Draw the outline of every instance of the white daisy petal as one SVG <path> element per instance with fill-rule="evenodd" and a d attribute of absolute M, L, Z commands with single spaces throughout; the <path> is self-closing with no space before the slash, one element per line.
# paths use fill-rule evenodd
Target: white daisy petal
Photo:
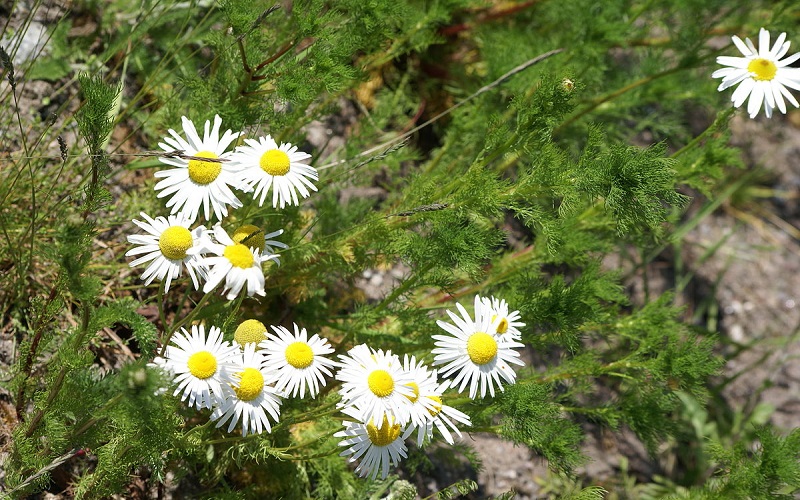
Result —
<path fill-rule="evenodd" d="M 760 109 L 764 98 L 763 95 L 763 88 L 756 82 L 750 94 L 750 98 L 748 102 L 747 110 L 751 118 L 755 118 L 755 117 Z"/>
<path fill-rule="evenodd" d="M 733 37 L 732 35 L 732 40 L 736 46 L 740 51 L 740 52 L 746 56 L 748 56 L 753 55 L 748 47 L 738 36 L 734 35 Z"/>
<path fill-rule="evenodd" d="M 765 57 L 769 56 L 770 48 L 770 35 L 769 31 L 762 27 L 759 33 L 759 54 L 761 57 Z"/>
<path fill-rule="evenodd" d="M 754 86 L 755 86 L 755 82 L 752 78 L 747 78 L 739 85 L 732 95 L 732 99 L 734 107 L 740 107 L 744 102 L 750 95 Z"/>
<path fill-rule="evenodd" d="M 785 43 L 786 37 L 786 33 L 782 32 L 776 40 L 770 52 L 771 57 L 775 59 L 782 57 L 781 53 L 784 49 L 784 47 L 788 50 Z"/>

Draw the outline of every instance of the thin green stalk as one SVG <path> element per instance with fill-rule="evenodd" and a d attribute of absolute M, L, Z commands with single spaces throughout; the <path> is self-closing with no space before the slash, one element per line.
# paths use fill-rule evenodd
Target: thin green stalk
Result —
<path fill-rule="evenodd" d="M 164 305 L 164 297 L 165 281 L 163 281 L 159 284 L 159 288 L 157 296 L 157 307 L 162 328 L 162 332 L 167 324 Z"/>
<path fill-rule="evenodd" d="M 423 128 L 435 122 L 441 118 L 451 113 L 463 105 L 490 90 L 498 86 L 515 75 L 536 64 L 552 56 L 559 54 L 566 49 L 559 48 L 547 52 L 525 62 L 510 70 L 492 82 L 482 87 L 478 90 L 453 106 L 445 110 L 418 126 L 390 140 L 366 150 L 351 158 L 337 161 L 316 168 L 321 170 L 345 163 L 362 157 L 367 156 L 384 149 L 411 136 Z"/>
<path fill-rule="evenodd" d="M 340 430 L 334 430 L 322 434 L 314 438 L 304 442 L 298 444 L 283 448 L 279 448 L 277 449 L 283 452 L 287 452 L 308 447 L 309 446 L 317 444 L 321 440 L 331 437 Z"/>
<path fill-rule="evenodd" d="M 417 271 L 412 277 L 404 281 L 401 285 L 396 288 L 379 304 L 374 309 L 375 312 L 380 312 L 384 310 L 400 296 L 405 293 L 416 284 L 417 281 L 429 270 L 433 267 L 433 263 L 427 263 L 419 269 Z"/>
<path fill-rule="evenodd" d="M 579 119 L 593 111 L 603 104 L 616 98 L 630 91 L 659 79 L 689 68 L 684 66 L 677 66 L 644 78 L 643 78 L 603 96 L 594 99 L 588 106 L 572 116 L 553 130 L 553 136 L 557 135 L 559 132 Z"/>
<path fill-rule="evenodd" d="M 714 122 L 710 125 L 700 134 L 687 143 L 687 144 L 670 156 L 673 159 L 677 158 L 688 151 L 695 148 L 709 133 L 719 130 L 721 125 L 727 122 L 735 112 L 737 108 L 729 108 L 718 115 Z"/>
<path fill-rule="evenodd" d="M 190 312 L 190 313 L 181 320 L 175 322 L 169 327 L 167 336 L 163 341 L 160 356 L 164 356 L 167 347 L 170 341 L 172 336 L 177 329 L 191 322 L 199 313 L 207 300 L 214 293 L 214 289 L 205 294 Z"/>
<path fill-rule="evenodd" d="M 27 438 L 32 436 L 42 419 L 46 411 L 57 397 L 62 387 L 69 368 L 67 364 L 62 364 L 61 368 L 48 394 L 46 402 L 37 412 L 34 416 L 25 434 Z M 83 345 L 85 337 L 88 335 L 90 315 L 90 307 L 87 303 L 82 303 L 81 328 L 74 340 L 73 346 L 76 351 Z"/>
<path fill-rule="evenodd" d="M 323 458 L 331 456 L 339 452 L 339 448 L 334 448 L 327 452 L 323 452 L 313 455 L 302 456 L 296 457 L 291 457 L 287 459 L 297 461 L 307 461 L 319 458 Z"/>
<path fill-rule="evenodd" d="M 93 426 L 99 422 L 107 418 L 106 416 L 101 416 L 97 417 L 94 417 L 89 420 L 71 435 L 73 439 L 79 436 L 85 432 Z M 122 398 L 124 394 L 118 394 L 110 399 L 100 407 L 95 410 L 94 409 L 94 413 L 101 413 L 111 407 L 118 403 Z"/>
<path fill-rule="evenodd" d="M 323 417 L 335 414 L 339 412 L 337 407 L 338 402 L 334 402 L 315 409 L 314 410 L 302 413 L 292 418 L 282 418 L 273 428 L 273 430 L 279 429 L 283 427 L 317 419 Z"/>

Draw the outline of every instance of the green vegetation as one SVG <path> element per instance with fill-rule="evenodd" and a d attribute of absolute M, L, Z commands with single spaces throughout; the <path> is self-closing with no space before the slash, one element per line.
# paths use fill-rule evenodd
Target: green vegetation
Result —
<path fill-rule="evenodd" d="M 331 377 L 318 398 L 285 399 L 271 432 L 245 436 L 213 427 L 209 410 L 194 410 L 172 395 L 171 379 L 151 364 L 175 332 L 193 322 L 220 327 L 229 341 L 241 320 L 255 317 L 267 325 L 296 324 L 329 340 L 339 355 L 360 343 L 433 363 L 435 325 L 459 302 L 469 308 L 475 295 L 502 297 L 521 314 L 524 367 L 516 368 L 517 382 L 491 398 L 473 400 L 450 390 L 444 402 L 471 416 L 472 427 L 530 448 L 546 460 L 552 472 L 542 492 L 563 498 L 792 498 L 800 489 L 800 434 L 771 428 L 762 409 L 721 408 L 719 373 L 726 360 L 715 326 L 683 311 L 676 298 L 694 277 L 678 273 L 669 293 L 650 292 L 647 267 L 720 205 L 757 181 L 743 172 L 739 151 L 729 144 L 730 91 L 717 93 L 715 56 L 736 53 L 730 35 L 757 37 L 759 27 L 796 34 L 800 9 L 792 2 L 691 0 L 527 2 L 376 0 L 265 2 L 259 0 L 106 2 L 80 0 L 46 31 L 46 50 L 19 60 L 21 36 L 47 9 L 38 2 L 28 14 L 14 1 L 3 40 L 0 121 L 0 315 L 15 348 L 1 376 L 5 494 L 17 499 L 49 488 L 82 498 L 106 498 L 114 494 L 154 495 L 177 486 L 189 496 L 218 498 L 453 498 L 479 490 L 469 476 L 429 494 L 413 478 L 433 474 L 433 453 L 440 464 L 458 457 L 481 466 L 468 442 L 416 449 L 385 479 L 361 480 L 341 453 L 338 382 Z M 265 264 L 265 295 L 227 300 L 218 289 L 204 294 L 183 274 L 166 293 L 158 281 L 144 287 L 140 267 L 130 269 L 126 236 L 142 232 L 130 220 L 169 214 L 154 190 L 162 140 L 187 117 L 198 127 L 215 116 L 248 139 L 267 134 L 310 154 L 319 173 L 318 192 L 281 210 L 239 194 L 245 206 L 232 211 L 222 224 L 229 233 L 242 224 L 283 231 L 280 264 Z M 652 455 L 670 453 L 681 465 L 672 477 L 630 478 L 599 484 L 574 475 L 587 458 L 580 449 L 588 426 L 632 430 Z M 365 271 L 403 276 L 375 297 L 365 292 Z M 624 286 L 634 277 L 643 284 L 640 297 Z M 48 86 L 33 109 L 31 94 L 44 81 Z M 706 200 L 704 210 L 686 212 L 690 199 Z M 505 73 L 544 54 L 548 56 L 506 78 Z M 698 132 L 688 125 L 690 116 L 704 125 Z"/>

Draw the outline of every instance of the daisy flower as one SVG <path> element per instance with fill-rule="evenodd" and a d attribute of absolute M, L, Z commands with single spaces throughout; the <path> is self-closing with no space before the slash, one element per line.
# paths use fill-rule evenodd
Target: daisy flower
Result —
<path fill-rule="evenodd" d="M 232 300 L 237 297 L 243 287 L 247 284 L 247 295 L 252 296 L 256 294 L 264 296 L 265 279 L 262 264 L 267 261 L 277 258 L 277 255 L 262 255 L 258 249 L 249 248 L 243 244 L 234 242 L 219 223 L 214 227 L 213 232 L 216 242 L 208 242 L 206 249 L 215 256 L 205 256 L 201 262 L 209 268 L 209 277 L 203 289 L 205 294 L 214 289 L 224 278 L 226 283 L 222 292 L 228 291 L 226 298 Z"/>
<path fill-rule="evenodd" d="M 244 345 L 244 350 L 235 358 L 234 364 L 223 372 L 222 398 L 218 398 L 217 406 L 211 416 L 211 420 L 217 420 L 216 427 L 220 427 L 230 419 L 227 432 L 231 432 L 241 418 L 243 438 L 249 433 L 254 434 L 259 434 L 265 430 L 271 433 L 271 426 L 267 413 L 276 423 L 279 419 L 280 405 L 280 399 L 277 391 L 265 383 L 272 375 L 264 365 L 264 356 L 255 350 L 256 346 L 252 342 Z"/>
<path fill-rule="evenodd" d="M 450 445 L 454 444 L 454 440 L 452 435 L 450 429 L 457 434 L 460 439 L 461 433 L 454 421 L 467 426 L 471 426 L 471 421 L 469 416 L 453 407 L 443 404 L 442 397 L 443 392 L 449 387 L 451 381 L 447 380 L 438 386 L 431 394 L 421 394 L 420 399 L 428 399 L 431 403 L 430 417 L 427 421 L 424 428 L 421 428 L 418 433 L 418 446 L 421 446 L 425 436 L 429 441 L 433 436 L 433 429 L 436 428 L 443 437 Z"/>
<path fill-rule="evenodd" d="M 505 340 L 510 340 L 517 341 L 521 339 L 521 333 L 518 327 L 522 327 L 526 324 L 518 321 L 521 317 L 519 311 L 514 311 L 509 314 L 509 304 L 503 299 L 498 299 L 494 297 L 483 297 L 483 301 L 487 307 L 491 308 L 492 314 L 491 322 L 495 325 L 495 334 Z"/>
<path fill-rule="evenodd" d="M 309 190 L 316 191 L 317 189 L 312 182 L 318 180 L 317 169 L 299 162 L 312 157 L 308 154 L 298 151 L 296 146 L 286 143 L 278 144 L 268 135 L 257 140 L 245 139 L 246 146 L 238 146 L 231 157 L 232 164 L 241 169 L 239 176 L 241 180 L 239 188 L 249 191 L 255 187 L 253 198 L 258 200 L 259 206 L 263 205 L 271 186 L 273 191 L 272 202 L 273 207 L 280 205 L 281 210 L 287 205 L 299 205 L 297 194 L 298 190 L 304 199 L 310 196 Z"/>
<path fill-rule="evenodd" d="M 495 336 L 492 321 L 493 310 L 477 294 L 474 301 L 475 319 L 473 320 L 461 304 L 456 305 L 462 317 L 458 317 L 450 311 L 446 311 L 455 325 L 438 320 L 436 324 L 451 335 L 433 335 L 437 347 L 431 351 L 435 355 L 434 365 L 444 364 L 442 375 L 446 377 L 455 373 L 453 387 L 459 384 L 458 392 L 463 392 L 468 384 L 470 388 L 470 398 L 475 399 L 479 384 L 481 398 L 485 397 L 487 390 L 494 398 L 494 384 L 503 392 L 501 378 L 510 384 L 515 383 L 515 373 L 508 364 L 525 365 L 515 348 L 523 347 L 523 344 Z"/>
<path fill-rule="evenodd" d="M 129 250 L 125 255 L 129 256 L 145 254 L 131 262 L 129 266 L 134 267 L 146 262 L 151 262 L 141 276 L 147 286 L 156 278 L 162 282 L 166 276 L 165 293 L 169 290 L 172 280 L 180 276 L 184 266 L 192 279 L 195 289 L 199 288 L 198 273 L 204 280 L 206 276 L 206 269 L 201 263 L 201 254 L 205 241 L 205 228 L 201 226 L 193 230 L 189 230 L 190 220 L 182 213 L 153 219 L 141 211 L 144 222 L 133 219 L 133 223 L 149 234 L 127 236 L 128 242 L 139 246 Z"/>
<path fill-rule="evenodd" d="M 355 406 L 362 414 L 361 421 L 372 422 L 380 428 L 386 417 L 391 417 L 392 421 L 404 426 L 410 420 L 410 398 L 414 395 L 412 387 L 408 385 L 414 381 L 411 375 L 404 371 L 398 357 L 389 351 L 380 350 L 375 351 L 366 347 L 356 346 L 345 355 L 339 355 L 341 368 L 335 376 L 342 384 L 340 391 L 342 398 L 341 406 Z"/>
<path fill-rule="evenodd" d="M 255 248 L 261 251 L 262 255 L 266 255 L 275 254 L 275 248 L 287 249 L 288 245 L 279 241 L 269 239 L 282 235 L 284 231 L 283 229 L 266 234 L 258 227 L 254 225 L 246 224 L 235 229 L 231 237 L 234 242 L 243 244 L 249 247 Z M 275 262 L 280 265 L 280 260 L 275 256 Z"/>
<path fill-rule="evenodd" d="M 755 118 L 763 104 L 766 116 L 770 118 L 775 107 L 785 114 L 786 108 L 784 97 L 797 108 L 799 103 L 785 87 L 800 90 L 800 69 L 788 67 L 800 57 L 800 52 L 781 60 L 789 50 L 790 42 L 786 41 L 786 33 L 781 33 L 772 48 L 770 48 L 770 32 L 762 27 L 759 34 L 759 48 L 757 49 L 748 37 L 744 42 L 738 37 L 733 35 L 732 40 L 744 57 L 718 56 L 716 62 L 728 67 L 714 71 L 711 78 L 722 78 L 718 91 L 739 84 L 731 97 L 734 107 L 739 107 L 749 98 L 747 110 L 751 118 Z"/>
<path fill-rule="evenodd" d="M 413 381 L 406 385 L 413 389 L 413 394 L 408 398 L 410 402 L 410 420 L 415 427 L 419 430 L 418 435 L 418 446 L 420 446 L 425 436 L 425 429 L 428 423 L 432 419 L 431 414 L 437 409 L 435 401 L 426 396 L 435 394 L 438 386 L 436 372 L 431 372 L 422 362 L 418 362 L 414 356 L 404 355 L 403 362 L 403 370 L 407 373 L 411 375 Z"/>
<path fill-rule="evenodd" d="M 315 397 L 318 393 L 320 388 L 326 385 L 324 375 L 333 376 L 331 369 L 337 364 L 323 356 L 332 353 L 333 349 L 327 341 L 315 334 L 309 339 L 305 328 L 299 329 L 298 325 L 294 324 L 294 334 L 282 326 L 271 326 L 276 336 L 263 341 L 259 345 L 266 358 L 265 365 L 276 374 L 275 386 L 278 391 L 285 391 L 286 395 L 305 397 L 306 386 L 311 397 Z"/>
<path fill-rule="evenodd" d="M 202 204 L 206 220 L 210 220 L 210 206 L 219 221 L 228 214 L 227 205 L 237 208 L 243 205 L 229 187 L 239 182 L 235 174 L 236 170 L 231 163 L 224 161 L 205 161 L 198 159 L 189 160 L 177 157 L 159 157 L 160 161 L 176 168 L 156 172 L 154 176 L 165 178 L 154 186 L 159 198 L 171 196 L 166 207 L 172 207 L 172 214 L 182 210 L 187 213 L 190 220 L 195 221 Z M 213 160 L 227 160 L 231 152 L 225 152 L 226 148 L 241 134 L 228 130 L 219 138 L 221 118 L 215 115 L 213 128 L 210 129 L 210 122 L 206 120 L 203 138 L 200 138 L 192 121 L 182 116 L 183 129 L 187 138 L 186 140 L 173 130 L 168 130 L 172 137 L 167 137 L 158 145 L 166 152 L 182 151 L 185 155 Z"/>
<path fill-rule="evenodd" d="M 252 343 L 257 344 L 263 340 L 267 339 L 267 328 L 261 321 L 254 319 L 248 319 L 239 324 L 234 334 L 234 339 L 239 345 L 244 346 L 245 344 Z"/>
<path fill-rule="evenodd" d="M 384 415 L 381 424 L 377 427 L 372 420 L 365 424 L 359 419 L 360 411 L 352 407 L 346 407 L 342 411 L 347 415 L 359 421 L 343 421 L 346 430 L 337 432 L 333 436 L 346 438 L 338 444 L 348 448 L 339 454 L 345 456 L 352 455 L 347 461 L 352 462 L 361 459 L 355 470 L 361 478 L 368 476 L 374 480 L 380 471 L 381 479 L 386 479 L 390 466 L 397 466 L 402 458 L 407 458 L 405 440 L 413 431 L 412 425 L 405 429 L 392 417 Z"/>
<path fill-rule="evenodd" d="M 222 340 L 222 331 L 216 327 L 210 327 L 207 338 L 203 326 L 192 325 L 190 334 L 184 327 L 172 337 L 172 345 L 167 346 L 164 357 L 157 357 L 153 362 L 176 376 L 175 381 L 178 385 L 173 395 L 177 395 L 182 392 L 181 400 L 189 399 L 188 403 L 190 407 L 203 408 L 212 408 L 213 399 L 222 395 L 221 374 L 229 367 L 233 365 L 239 349 Z"/>

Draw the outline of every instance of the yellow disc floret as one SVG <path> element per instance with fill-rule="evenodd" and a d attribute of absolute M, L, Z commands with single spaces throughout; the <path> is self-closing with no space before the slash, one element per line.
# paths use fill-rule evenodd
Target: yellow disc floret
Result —
<path fill-rule="evenodd" d="M 273 149 L 265 152 L 261 157 L 259 161 L 259 164 L 263 171 L 272 176 L 282 176 L 288 173 L 290 169 L 290 160 L 288 155 L 283 151 L 277 149 Z"/>
<path fill-rule="evenodd" d="M 251 401 L 259 396 L 263 390 L 264 384 L 264 378 L 261 372 L 254 368 L 246 368 L 238 374 L 239 382 L 238 387 L 234 387 L 234 390 L 239 400 L 244 401 Z"/>
<path fill-rule="evenodd" d="M 498 324 L 496 330 L 498 334 L 503 334 L 507 332 L 508 330 L 509 324 L 506 318 L 502 318 Z"/>
<path fill-rule="evenodd" d="M 761 81 L 768 81 L 773 80 L 777 72 L 777 67 L 775 63 L 769 60 L 761 58 L 757 58 L 750 61 L 747 67 L 748 72 L 749 72 L 754 80 Z"/>
<path fill-rule="evenodd" d="M 197 378 L 202 379 L 206 379 L 214 375 L 217 369 L 217 362 L 215 357 L 210 351 L 199 351 L 190 356 L 187 362 L 187 366 L 191 374 Z"/>
<path fill-rule="evenodd" d="M 366 426 L 369 439 L 376 446 L 386 446 L 394 442 L 399 437 L 401 429 L 401 427 L 398 423 L 390 424 L 390 423 L 386 415 L 384 415 L 381 428 L 379 430 L 371 421 Z"/>
<path fill-rule="evenodd" d="M 427 398 L 433 401 L 432 407 L 428 411 L 432 417 L 436 417 L 442 410 L 443 404 L 441 397 L 433 395 L 434 396 L 427 396 Z"/>
<path fill-rule="evenodd" d="M 186 256 L 186 251 L 193 246 L 192 236 L 190 232 L 187 228 L 180 226 L 171 226 L 164 230 L 159 237 L 159 248 L 162 254 L 169 259 L 176 260 L 183 260 Z"/>
<path fill-rule="evenodd" d="M 190 160 L 188 166 L 188 173 L 191 180 L 198 184 L 206 185 L 214 181 L 220 175 L 223 165 L 219 162 L 196 160 Z M 191 156 L 197 157 L 217 159 L 218 157 L 215 153 L 208 151 L 200 151 Z"/>
<path fill-rule="evenodd" d="M 225 247 L 223 254 L 231 263 L 233 266 L 245 269 L 252 267 L 254 260 L 253 255 L 249 248 L 240 243 L 234 243 L 233 245 L 229 245 Z"/>
<path fill-rule="evenodd" d="M 232 239 L 234 242 L 243 244 L 248 247 L 255 248 L 261 251 L 264 251 L 265 240 L 263 231 L 255 225 L 246 224 L 237 228 L 232 235 Z"/>
<path fill-rule="evenodd" d="M 371 372 L 368 378 L 368 385 L 371 391 L 378 397 L 384 397 L 389 395 L 393 392 L 394 386 L 394 381 L 390 373 L 384 370 L 379 369 Z"/>
<path fill-rule="evenodd" d="M 287 346 L 284 354 L 287 362 L 295 368 L 302 369 L 311 365 L 314 358 L 314 354 L 310 346 L 304 342 L 295 342 Z"/>
<path fill-rule="evenodd" d="M 483 365 L 488 363 L 494 359 L 497 353 L 498 348 L 497 343 L 491 335 L 483 332 L 476 332 L 470 336 L 467 342 L 467 352 L 472 362 L 478 365 Z"/>
<path fill-rule="evenodd" d="M 258 320 L 254 319 L 248 319 L 241 323 L 237 328 L 234 334 L 234 340 L 241 345 L 244 345 L 248 343 L 258 343 L 267 338 L 267 330 L 264 324 Z"/>
<path fill-rule="evenodd" d="M 413 394 L 411 395 L 407 395 L 406 398 L 407 398 L 413 403 L 414 403 L 418 400 L 419 396 L 419 386 L 415 382 L 411 382 L 411 383 L 406 384 L 406 386 L 412 388 L 413 392 Z"/>

